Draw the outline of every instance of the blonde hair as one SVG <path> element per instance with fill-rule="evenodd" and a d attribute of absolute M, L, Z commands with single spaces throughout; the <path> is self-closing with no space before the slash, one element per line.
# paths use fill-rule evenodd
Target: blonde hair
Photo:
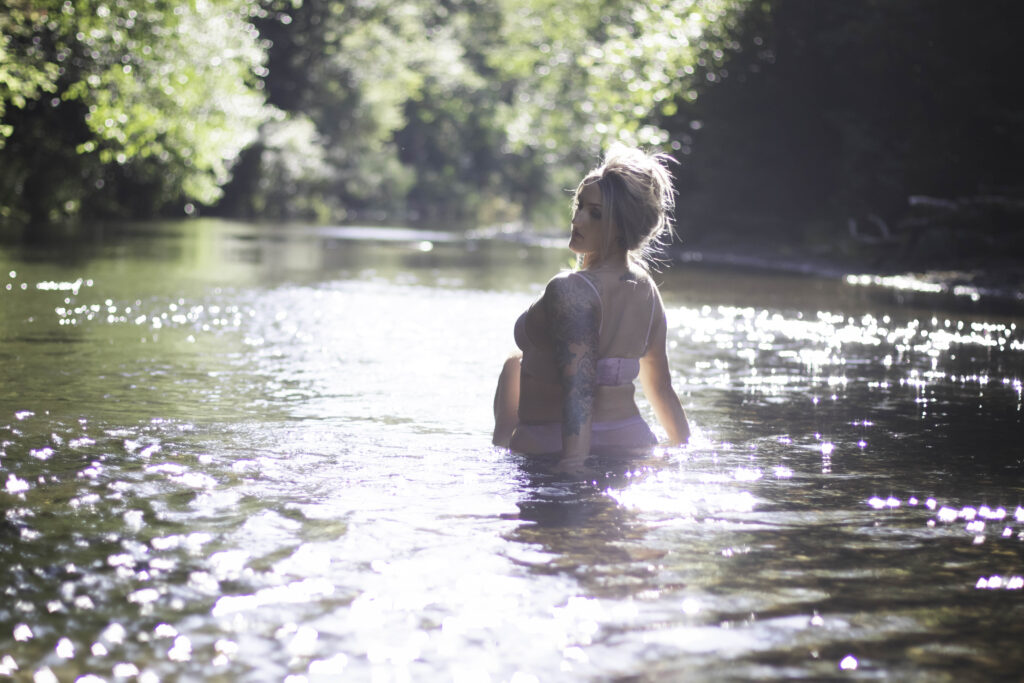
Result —
<path fill-rule="evenodd" d="M 615 143 L 608 150 L 602 164 L 589 172 L 577 187 L 573 201 L 573 214 L 578 209 L 580 192 L 587 186 L 596 183 L 602 193 L 602 217 L 606 227 L 606 240 L 599 257 L 602 261 L 613 249 L 613 240 L 617 240 L 618 244 L 635 263 L 646 269 L 657 260 L 657 250 L 672 232 L 675 195 L 671 174 L 666 166 L 675 159 L 665 154 L 649 154 L 637 148 Z"/>

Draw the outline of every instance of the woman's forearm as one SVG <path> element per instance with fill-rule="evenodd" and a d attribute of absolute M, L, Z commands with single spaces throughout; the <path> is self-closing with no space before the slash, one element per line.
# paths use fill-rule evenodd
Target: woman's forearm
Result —
<path fill-rule="evenodd" d="M 659 419 L 668 434 L 670 445 L 679 445 L 687 443 L 691 434 L 688 420 L 677 396 L 673 392 L 671 402 L 665 411 L 666 415 L 663 417 L 659 416 Z"/>
<path fill-rule="evenodd" d="M 591 349 L 586 345 L 573 345 L 575 360 L 571 373 L 564 374 L 562 383 L 563 393 L 563 410 L 562 431 L 563 455 L 564 459 L 579 460 L 589 455 L 595 386 L 595 365 Z"/>
<path fill-rule="evenodd" d="M 669 445 L 678 445 L 686 443 L 690 436 L 690 429 L 687 417 L 679 399 L 669 383 L 668 385 L 659 387 L 649 398 L 659 421 L 668 434 L 669 440 Z"/>

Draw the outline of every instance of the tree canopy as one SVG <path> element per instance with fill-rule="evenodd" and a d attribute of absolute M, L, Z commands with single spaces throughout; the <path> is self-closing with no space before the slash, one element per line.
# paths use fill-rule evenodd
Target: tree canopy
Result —
<path fill-rule="evenodd" d="M 519 215 L 555 196 L 549 185 L 583 160 L 592 161 L 609 140 L 617 138 L 669 148 L 671 135 L 656 124 L 657 113 L 671 111 L 678 91 L 693 92 L 700 54 L 719 54 L 728 41 L 722 30 L 741 16 L 744 0 L 568 1 L 416 0 L 344 3 L 328 0 L 267 0 L 256 6 L 234 0 L 197 0 L 185 5 L 154 0 L 49 0 L 32 4 L 19 0 L 0 14 L 4 31 L 0 98 L 5 188 L 0 207 L 4 219 L 55 220 L 68 216 L 153 215 L 194 203 L 242 215 L 338 219 L 361 211 L 438 221 Z M 221 194 L 235 164 L 234 182 Z"/>
<path fill-rule="evenodd" d="M 16 0 L 0 13 L 4 46 L 0 63 L 0 110 L 3 114 L 0 216 L 5 219 L 55 220 L 84 211 L 87 215 L 156 213 L 172 201 L 216 202 L 238 154 L 255 139 L 258 126 L 274 116 L 261 91 L 266 53 L 242 3 L 227 0 L 198 0 L 184 4 L 154 0 L 104 2 L 100 0 Z"/>
<path fill-rule="evenodd" d="M 155 0 L 11 0 L 0 12 L 0 220 L 7 224 L 116 216 L 145 217 L 202 211 L 258 219 L 383 220 L 441 225 L 564 220 L 564 192 L 613 139 L 675 154 L 683 217 L 695 235 L 724 227 L 747 232 L 830 235 L 851 217 L 869 215 L 893 222 L 907 209 L 907 196 L 1022 195 L 1021 130 L 1023 119 L 1013 32 L 1024 10 L 1009 0 L 970 5 L 952 0 L 825 0 L 358 0 L 196 0 L 183 4 Z"/>

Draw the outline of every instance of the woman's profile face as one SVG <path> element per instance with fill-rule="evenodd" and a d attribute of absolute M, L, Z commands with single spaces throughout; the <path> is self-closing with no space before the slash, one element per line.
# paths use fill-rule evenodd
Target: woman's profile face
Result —
<path fill-rule="evenodd" d="M 571 222 L 572 229 L 569 244 L 569 249 L 577 254 L 583 255 L 601 252 L 605 242 L 605 235 L 606 225 L 603 214 L 602 193 L 596 181 L 584 185 L 577 197 L 577 206 Z"/>

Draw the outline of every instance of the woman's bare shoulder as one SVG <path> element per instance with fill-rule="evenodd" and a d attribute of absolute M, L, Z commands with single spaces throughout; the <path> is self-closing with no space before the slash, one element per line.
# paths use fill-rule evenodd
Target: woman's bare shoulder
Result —
<path fill-rule="evenodd" d="M 549 280 L 545 288 L 545 295 L 551 294 L 556 295 L 573 295 L 580 292 L 589 292 L 595 296 L 599 296 L 595 280 L 582 271 L 565 270 L 558 273 Z"/>
<path fill-rule="evenodd" d="M 575 272 L 561 273 L 549 281 L 541 301 L 548 324 L 561 329 L 564 325 L 575 330 L 574 334 L 592 328 L 596 332 L 599 326 L 601 305 L 600 298 L 594 285 L 584 275 Z M 562 330 L 564 334 L 569 330 Z"/>
<path fill-rule="evenodd" d="M 568 345 L 574 343 L 583 344 L 596 349 L 600 327 L 600 307 L 594 300 L 594 296 L 570 284 L 569 286 L 556 286 L 552 289 L 551 296 L 545 298 L 545 314 L 548 331 L 554 348 L 556 364 L 560 366 L 571 359 Z M 572 283 L 572 279 L 568 279 L 563 282 Z"/>
<path fill-rule="evenodd" d="M 550 287 L 554 283 L 562 283 L 581 274 L 577 271 L 571 270 L 562 270 L 548 280 L 547 286 Z M 559 286 L 558 284 L 554 286 Z"/>
<path fill-rule="evenodd" d="M 577 271 L 563 271 L 550 279 L 545 288 L 544 298 L 561 301 L 581 303 L 599 303 L 599 297 L 595 284 L 584 274 Z"/>

